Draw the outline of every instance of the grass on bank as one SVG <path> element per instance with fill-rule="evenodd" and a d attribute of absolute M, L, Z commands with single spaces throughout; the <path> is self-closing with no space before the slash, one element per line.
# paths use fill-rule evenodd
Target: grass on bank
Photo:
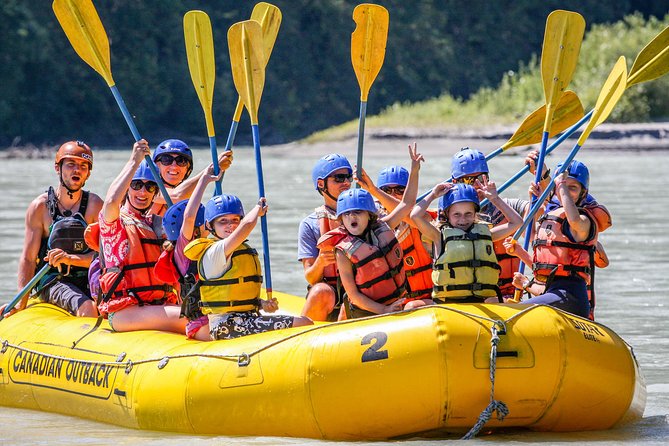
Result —
<path fill-rule="evenodd" d="M 536 55 L 526 64 L 521 63 L 517 72 L 511 71 L 505 74 L 497 88 L 482 88 L 467 100 L 452 97 L 448 94 L 418 103 L 394 103 L 377 115 L 366 117 L 366 130 L 411 128 L 420 129 L 438 128 L 445 131 L 463 129 L 481 129 L 497 125 L 517 125 L 529 113 L 543 104 L 545 100 L 541 80 L 539 59 Z M 636 56 L 647 43 L 669 25 L 669 13 L 661 20 L 651 16 L 647 21 L 639 14 L 634 14 L 612 24 L 593 25 L 586 34 L 580 52 L 577 68 L 569 88 L 577 93 L 587 111 L 594 106 L 602 85 L 619 56 L 625 55 L 630 70 Z M 627 90 L 609 118 L 608 122 L 646 122 L 669 117 L 669 75 L 653 81 L 632 86 Z M 358 121 L 354 120 L 310 135 L 305 141 L 314 142 L 345 139 L 357 135 Z"/>

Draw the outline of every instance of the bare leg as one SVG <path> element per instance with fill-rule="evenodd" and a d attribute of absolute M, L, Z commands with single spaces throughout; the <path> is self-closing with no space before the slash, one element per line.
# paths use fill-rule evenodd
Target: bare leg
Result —
<path fill-rule="evenodd" d="M 294 318 L 293 327 L 298 327 L 302 326 L 313 325 L 313 321 L 307 317 L 303 316 L 299 316 L 301 317 L 296 317 Z"/>
<path fill-rule="evenodd" d="M 408 303 L 404 306 L 404 310 L 408 310 L 428 305 L 434 305 L 434 301 L 430 299 L 424 299 L 420 300 L 415 300 Z"/>
<path fill-rule="evenodd" d="M 192 338 L 201 341 L 212 341 L 211 336 L 209 332 L 209 324 L 206 324 L 199 328 L 198 330 Z"/>
<path fill-rule="evenodd" d="M 306 316 L 314 321 L 326 321 L 328 316 L 334 309 L 336 296 L 333 288 L 325 283 L 318 283 L 311 288 L 307 296 L 305 304 L 302 311 L 302 316 Z"/>
<path fill-rule="evenodd" d="M 98 311 L 96 306 L 93 300 L 89 300 L 82 304 L 77 310 L 76 316 L 81 317 L 98 317 Z"/>
<path fill-rule="evenodd" d="M 167 331 L 184 334 L 187 322 L 187 318 L 180 318 L 180 307 L 176 305 L 147 305 L 145 306 L 135 306 L 127 307 L 115 313 L 113 319 L 113 324 L 114 330 L 120 332 L 142 330 L 156 330 Z"/>

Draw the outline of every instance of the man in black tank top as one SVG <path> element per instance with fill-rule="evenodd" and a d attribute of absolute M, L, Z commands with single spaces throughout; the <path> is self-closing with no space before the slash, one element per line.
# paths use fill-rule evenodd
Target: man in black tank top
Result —
<path fill-rule="evenodd" d="M 38 283 L 36 290 L 43 300 L 54 304 L 77 316 L 97 316 L 97 309 L 89 294 L 87 276 L 88 267 L 93 259 L 94 253 L 87 248 L 83 239 L 83 228 L 88 224 L 96 222 L 103 203 L 98 195 L 82 190 L 90 175 L 93 164 L 93 155 L 91 149 L 81 141 L 69 141 L 60 146 L 56 154 L 55 169 L 60 181 L 56 188 L 50 187 L 48 191 L 41 194 L 31 202 L 26 213 L 24 243 L 18 269 L 18 290 L 22 289 L 47 262 L 51 267 L 50 272 Z M 17 309 L 25 308 L 27 296 L 18 304 Z"/>

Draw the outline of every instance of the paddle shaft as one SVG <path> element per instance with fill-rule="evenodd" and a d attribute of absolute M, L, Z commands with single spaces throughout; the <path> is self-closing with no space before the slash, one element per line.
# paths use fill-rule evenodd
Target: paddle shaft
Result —
<path fill-rule="evenodd" d="M 240 97 L 238 101 L 236 108 L 230 128 L 224 151 L 231 151 L 233 146 L 242 112 L 243 110 L 243 103 Z M 222 181 L 225 171 L 221 179 Z"/>
<path fill-rule="evenodd" d="M 266 214 L 261 217 L 261 224 L 263 251 L 263 260 L 265 271 L 265 276 L 266 282 L 265 286 L 268 299 L 272 299 L 272 283 L 270 261 L 267 218 Z M 265 197 L 265 193 L 262 162 L 260 147 L 260 141 L 258 125 L 253 123 L 252 129 L 256 166 L 258 181 L 259 197 Z"/>
<path fill-rule="evenodd" d="M 44 276 L 50 271 L 51 267 L 49 264 L 45 264 L 35 275 L 23 288 L 12 301 L 8 304 L 0 315 L 0 320 L 2 320 L 6 314 L 8 314 L 25 296 L 31 292 L 31 291 Z"/>
<path fill-rule="evenodd" d="M 361 100 L 360 105 L 358 136 L 357 157 L 357 161 L 356 174 L 358 178 L 361 178 L 362 172 L 363 153 L 365 121 L 366 117 L 367 102 Z M 359 183 L 356 187 L 360 187 Z"/>

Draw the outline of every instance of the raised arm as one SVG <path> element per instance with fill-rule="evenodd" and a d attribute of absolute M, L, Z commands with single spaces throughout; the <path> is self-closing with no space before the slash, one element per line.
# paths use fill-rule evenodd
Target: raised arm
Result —
<path fill-rule="evenodd" d="M 567 177 L 567 173 L 565 172 L 555 179 L 556 188 L 556 192 L 559 196 L 560 201 L 565 211 L 572 235 L 577 242 L 586 241 L 590 233 L 591 225 L 592 223 L 589 217 L 580 213 L 569 193 L 567 182 L 565 180 Z"/>
<path fill-rule="evenodd" d="M 102 214 L 106 222 L 110 223 L 117 220 L 120 214 L 120 207 L 127 192 L 135 172 L 146 155 L 150 155 L 150 149 L 147 141 L 143 139 L 134 144 L 130 158 L 119 174 L 113 181 L 108 189 L 107 194 L 102 207 Z"/>
<path fill-rule="evenodd" d="M 484 178 L 483 182 L 480 186 L 480 189 L 488 200 L 501 211 L 508 221 L 491 228 L 492 241 L 500 240 L 513 233 L 523 222 L 522 217 L 498 195 L 495 183 Z"/>
<path fill-rule="evenodd" d="M 387 216 L 382 219 L 393 229 L 397 227 L 403 219 L 410 219 L 409 215 L 415 204 L 417 194 L 419 174 L 421 162 L 425 160 L 421 153 L 417 153 L 417 145 L 414 141 L 413 146 L 409 144 L 409 153 L 411 160 L 411 165 L 409 179 L 401 201 Z"/>
<path fill-rule="evenodd" d="M 213 165 L 210 164 L 207 170 L 206 174 L 200 175 L 198 181 L 188 202 L 184 211 L 184 220 L 181 229 L 181 233 L 186 240 L 191 240 L 193 236 L 195 223 L 200 204 L 205 191 L 208 185 L 213 182 L 218 180 L 222 174 L 222 170 L 217 177 L 213 175 Z"/>
<path fill-rule="evenodd" d="M 411 220 L 425 238 L 433 243 L 440 243 L 440 232 L 431 222 L 426 211 L 433 200 L 446 194 L 453 186 L 453 184 L 449 182 L 444 182 L 436 185 L 425 198 L 415 205 L 410 214 Z"/>
<path fill-rule="evenodd" d="M 233 251 L 245 240 L 246 240 L 256 225 L 258 218 L 266 214 L 268 208 L 266 203 L 266 199 L 263 196 L 248 214 L 242 219 L 239 225 L 226 240 L 225 251 L 226 258 L 229 258 Z"/>

